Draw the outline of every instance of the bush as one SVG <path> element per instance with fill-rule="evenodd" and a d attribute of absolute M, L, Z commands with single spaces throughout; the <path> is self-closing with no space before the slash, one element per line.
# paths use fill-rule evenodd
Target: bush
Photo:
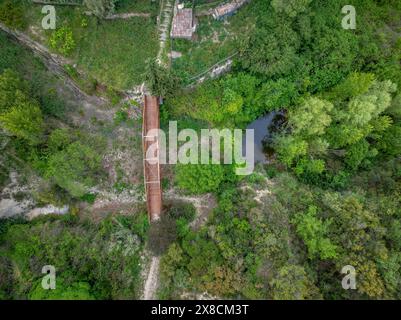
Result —
<path fill-rule="evenodd" d="M 176 166 L 176 180 L 178 187 L 189 192 L 193 194 L 200 194 L 210 192 L 214 192 L 218 191 L 220 185 L 224 179 L 224 170 L 223 166 L 219 165 L 204 165 L 180 164 Z"/>
<path fill-rule="evenodd" d="M 93 186 L 95 183 L 95 176 L 100 172 L 101 164 L 101 157 L 96 150 L 89 146 L 77 141 L 68 146 L 65 150 L 60 151 L 52 155 L 49 160 L 46 175 L 46 177 L 53 179 L 60 187 L 66 190 L 74 197 L 81 197 L 87 193 L 89 187 Z"/>
<path fill-rule="evenodd" d="M 50 44 L 51 47 L 59 52 L 64 55 L 68 55 L 75 48 L 76 44 L 74 40 L 72 32 L 70 28 L 68 27 L 61 27 L 61 28 L 53 32 L 49 40 Z"/>
<path fill-rule="evenodd" d="M 41 280 L 38 281 L 36 287 L 33 288 L 29 294 L 29 299 L 32 300 L 94 300 L 94 297 L 90 293 L 90 285 L 85 282 L 80 282 L 74 283 L 67 287 L 58 276 L 55 290 L 44 290 L 42 286 Z"/>
<path fill-rule="evenodd" d="M 43 118 L 41 110 L 38 104 L 34 101 L 29 99 L 22 94 L 18 94 L 14 106 L 9 109 L 6 113 L 0 115 L 0 121 L 2 128 L 12 135 L 25 140 L 32 145 L 37 145 L 42 141 L 44 128 Z"/>
<path fill-rule="evenodd" d="M 191 203 L 181 202 L 176 202 L 172 204 L 171 204 L 167 210 L 167 214 L 170 218 L 174 219 L 178 219 L 182 218 L 189 222 L 193 220 L 195 216 L 196 212 L 195 208 Z"/>
<path fill-rule="evenodd" d="M 86 202 L 90 204 L 93 204 L 95 202 L 97 195 L 98 194 L 88 193 L 84 195 L 81 198 L 81 200 Z"/>
<path fill-rule="evenodd" d="M 124 122 L 128 120 L 128 115 L 127 111 L 123 110 L 120 110 L 116 112 L 114 116 L 114 123 L 117 125 L 122 124 L 120 123 Z"/>

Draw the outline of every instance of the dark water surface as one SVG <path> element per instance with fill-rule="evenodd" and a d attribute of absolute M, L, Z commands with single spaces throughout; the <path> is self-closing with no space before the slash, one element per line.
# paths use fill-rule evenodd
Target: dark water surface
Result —
<path fill-rule="evenodd" d="M 269 158 L 273 155 L 272 140 L 272 136 L 284 122 L 285 118 L 283 112 L 275 111 L 276 112 L 271 112 L 262 117 L 257 119 L 247 126 L 247 129 L 254 129 L 254 157 L 255 163 L 261 162 L 262 163 L 269 163 Z M 244 138 L 243 143 L 243 153 L 245 153 L 246 142 Z"/>

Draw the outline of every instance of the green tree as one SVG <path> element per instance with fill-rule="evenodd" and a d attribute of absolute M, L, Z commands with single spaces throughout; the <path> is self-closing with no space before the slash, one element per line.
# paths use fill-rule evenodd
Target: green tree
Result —
<path fill-rule="evenodd" d="M 50 135 L 47 144 L 48 142 L 48 147 L 49 151 L 53 154 L 59 151 L 61 151 L 65 149 L 75 140 L 73 135 L 70 129 L 68 128 L 59 128 L 54 130 L 53 130 Z"/>
<path fill-rule="evenodd" d="M 323 201 L 327 209 L 326 212 L 332 223 L 328 226 L 329 232 L 328 237 L 337 243 L 342 249 L 336 259 L 336 264 L 339 269 L 348 264 L 354 266 L 358 272 L 359 276 L 357 290 L 361 295 L 373 298 L 381 298 L 384 292 L 384 285 L 382 276 L 379 273 L 376 261 L 386 258 L 388 254 L 383 237 L 386 231 L 380 223 L 380 219 L 377 213 L 371 210 L 364 203 L 365 199 L 359 195 L 354 194 L 344 195 L 328 192 L 323 196 Z"/>
<path fill-rule="evenodd" d="M 339 114 L 339 119 L 343 119 L 348 124 L 357 127 L 362 127 L 369 123 L 373 119 L 377 118 L 380 114 L 390 107 L 392 99 L 391 94 L 396 91 L 396 86 L 390 81 L 373 81 L 369 89 L 365 93 L 352 97 L 348 103 L 345 112 L 347 114 Z"/>
<path fill-rule="evenodd" d="M 258 91 L 255 98 L 257 105 L 261 105 L 261 111 L 268 111 L 277 110 L 289 107 L 298 94 L 295 84 L 291 81 L 285 78 L 281 78 L 276 81 L 269 80 L 271 81 L 264 82 Z"/>
<path fill-rule="evenodd" d="M 312 70 L 306 69 L 309 75 L 308 78 L 310 81 L 309 90 L 315 92 L 326 90 L 342 81 L 348 74 L 355 70 L 355 65 L 358 60 L 358 44 L 357 40 L 353 34 L 344 32 L 339 28 L 334 28 L 326 23 L 322 26 L 318 25 L 323 21 L 317 16 L 312 22 L 316 25 L 310 45 L 312 48 L 310 53 L 312 61 L 307 56 L 303 62 L 312 65 Z M 337 17 L 334 13 L 330 14 Z M 327 18 L 332 20 L 332 17 Z"/>
<path fill-rule="evenodd" d="M 242 67 L 253 73 L 269 77 L 288 75 L 295 67 L 299 59 L 297 51 L 300 45 L 298 36 L 291 27 L 289 23 L 284 20 L 277 21 L 268 17 L 262 17 L 258 22 L 258 26 L 247 41 L 245 41 L 241 50 L 240 60 Z"/>
<path fill-rule="evenodd" d="M 277 13 L 283 13 L 289 16 L 290 17 L 294 17 L 303 12 L 307 9 L 312 0 L 272 0 L 271 4 L 274 9 Z"/>
<path fill-rule="evenodd" d="M 90 219 L 80 219 L 71 215 L 39 217 L 28 223 L 22 220 L 8 220 L 5 229 L 0 219 L 0 296 L 4 291 L 9 299 L 136 299 L 140 290 L 140 250 L 144 247 L 137 236 L 141 233 L 140 229 L 143 222 L 148 220 L 145 214 L 121 217 L 106 217 L 94 224 Z M 43 290 L 41 283 L 43 276 L 40 271 L 44 265 L 54 265 L 56 269 L 56 290 Z M 18 275 L 11 272 L 3 273 L 5 269 L 9 271 L 12 266 L 19 270 Z"/>
<path fill-rule="evenodd" d="M 295 265 L 286 265 L 280 269 L 277 275 L 270 281 L 270 285 L 272 290 L 272 296 L 274 300 L 294 300 L 315 299 L 320 298 L 320 294 L 318 293 L 318 289 L 316 288 L 308 277 L 303 267 Z"/>
<path fill-rule="evenodd" d="M 316 258 L 317 257 L 324 260 L 327 259 L 337 258 L 337 247 L 333 244 L 327 236 L 330 223 L 330 220 L 323 221 L 317 217 L 317 207 L 311 205 L 308 210 L 305 214 L 298 213 L 293 220 L 293 222 L 296 226 L 296 230 L 298 235 L 302 238 L 308 250 L 308 254 L 310 259 Z"/>
<path fill-rule="evenodd" d="M 399 125 L 393 125 L 385 131 L 378 142 L 377 147 L 382 151 L 390 155 L 396 156 L 401 154 L 401 126 Z"/>
<path fill-rule="evenodd" d="M 383 151 L 387 148 L 392 155 L 398 154 L 397 139 L 399 133 L 392 118 L 383 114 L 391 106 L 392 94 L 397 89 L 391 81 L 377 81 L 372 74 L 352 73 L 346 80 L 327 93 L 321 96 L 325 99 L 314 97 L 305 98 L 288 113 L 288 121 L 289 129 L 286 134 L 282 133 L 275 137 L 275 148 L 281 162 L 294 169 L 297 175 L 310 182 L 319 182 L 319 177 L 325 169 L 325 162 L 331 171 L 346 170 L 345 166 L 351 171 L 357 170 L 361 165 L 368 166 L 378 153 L 378 149 Z M 328 98 L 334 102 L 328 102 Z"/>
<path fill-rule="evenodd" d="M 313 179 L 314 179 L 320 175 L 324 171 L 325 167 L 325 162 L 321 159 L 312 159 L 302 158 L 297 164 L 294 170 L 297 175 L 301 177 L 304 177 L 304 179 L 313 181 Z"/>
<path fill-rule="evenodd" d="M 50 156 L 46 173 L 46 177 L 53 180 L 62 188 L 68 191 L 73 197 L 81 197 L 88 192 L 88 188 L 93 186 L 95 183 L 95 177 L 100 174 L 101 164 L 101 155 L 93 148 L 78 141 L 71 144 L 64 150 L 58 152 Z"/>
<path fill-rule="evenodd" d="M 0 123 L 4 129 L 14 136 L 24 139 L 33 145 L 39 144 L 42 140 L 42 136 L 44 127 L 41 109 L 35 101 L 30 101 L 22 94 L 17 92 L 15 103 L 16 104 L 6 112 L 0 115 Z"/>
<path fill-rule="evenodd" d="M 368 73 L 361 73 L 353 72 L 342 82 L 335 87 L 328 93 L 326 95 L 328 99 L 336 99 L 342 101 L 344 101 L 353 97 L 364 94 L 369 90 L 375 79 L 374 74 Z"/>
<path fill-rule="evenodd" d="M 361 164 L 363 160 L 369 156 L 369 143 L 365 140 L 360 140 L 360 141 L 353 145 L 349 147 L 349 148 L 346 153 L 345 159 L 345 163 L 353 170 L 356 170 Z"/>
<path fill-rule="evenodd" d="M 26 24 L 25 21 L 24 13 L 21 0 L 5 0 L 7 1 L 3 1 L 0 5 L 0 21 L 4 22 L 7 26 L 20 29 L 24 28 Z"/>
<path fill-rule="evenodd" d="M 306 99 L 294 110 L 290 111 L 289 118 L 289 123 L 293 129 L 293 134 L 297 135 L 306 136 L 316 136 L 325 134 L 325 129 L 329 126 L 332 120 L 331 119 L 330 113 L 333 109 L 333 105 L 329 102 L 315 98 L 311 97 L 311 98 Z"/>
<path fill-rule="evenodd" d="M 160 65 L 155 59 L 147 60 L 145 74 L 145 81 L 149 89 L 153 95 L 160 97 L 165 97 L 172 96 L 178 90 L 179 86 L 179 80 L 177 76 L 173 72 L 166 68 Z"/>
<path fill-rule="evenodd" d="M 279 135 L 275 140 L 275 148 L 279 158 L 281 162 L 285 164 L 289 167 L 291 167 L 294 161 L 298 161 L 301 157 L 307 155 L 308 143 L 301 138 L 295 136 L 285 135 Z"/>

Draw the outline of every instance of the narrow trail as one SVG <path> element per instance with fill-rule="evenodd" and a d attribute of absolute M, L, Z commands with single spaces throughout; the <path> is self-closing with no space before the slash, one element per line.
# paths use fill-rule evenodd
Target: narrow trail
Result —
<path fill-rule="evenodd" d="M 158 286 L 158 277 L 160 261 L 160 257 L 156 256 L 152 256 L 151 258 L 150 267 L 145 283 L 144 288 L 142 299 L 143 300 L 153 300 L 157 299 L 156 294 Z"/>
<path fill-rule="evenodd" d="M 160 65 L 166 65 L 163 62 L 163 54 L 166 47 L 166 43 L 169 38 L 170 28 L 172 19 L 172 15 L 174 10 L 174 0 L 164 0 L 161 5 L 159 19 L 159 24 L 158 28 L 159 34 L 159 51 L 157 56 L 157 60 Z"/>
<path fill-rule="evenodd" d="M 148 18 L 152 15 L 149 13 L 143 13 L 132 12 L 128 13 L 112 14 L 104 18 L 107 20 L 124 19 L 129 19 L 135 17 L 143 17 Z"/>
<path fill-rule="evenodd" d="M 152 14 L 148 13 L 132 12 L 127 12 L 129 13 L 125 13 L 109 14 L 109 15 L 104 17 L 103 19 L 108 20 L 116 20 L 120 19 L 125 20 L 130 19 L 135 17 L 150 18 Z M 86 10 L 85 15 L 89 16 L 93 16 L 94 14 L 91 12 Z"/>

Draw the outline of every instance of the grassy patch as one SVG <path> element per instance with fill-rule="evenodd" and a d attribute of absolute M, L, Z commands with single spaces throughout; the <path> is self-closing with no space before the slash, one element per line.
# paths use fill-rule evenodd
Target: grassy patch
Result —
<path fill-rule="evenodd" d="M 29 82 L 31 95 L 40 102 L 43 111 L 47 114 L 55 117 L 62 118 L 65 113 L 65 106 L 64 97 L 60 97 L 58 93 L 57 88 L 59 81 L 55 76 L 48 72 L 42 62 L 37 58 L 33 56 L 31 52 L 8 38 L 3 32 L 0 32 L 0 74 L 6 69 L 11 69 L 17 71 L 23 78 Z"/>
<path fill-rule="evenodd" d="M 57 6 L 57 29 L 65 27 L 71 30 L 75 45 L 74 49 L 69 52 L 67 57 L 77 64 L 78 68 L 88 73 L 100 82 L 119 90 L 128 89 L 143 82 L 144 63 L 148 58 L 156 56 L 158 47 L 156 21 L 154 15 L 150 17 L 135 17 L 128 19 L 106 20 L 100 20 L 95 17 L 84 15 L 85 7 L 67 7 Z M 44 16 L 41 12 L 41 6 L 25 4 L 25 16 L 29 26 L 26 31 L 31 37 L 49 47 L 49 40 L 56 31 L 52 30 L 42 30 L 41 21 Z M 134 7 L 124 6 L 118 11 L 143 11 Z M 151 13 L 155 10 L 152 5 Z"/>
<path fill-rule="evenodd" d="M 141 0 L 134 0 L 136 1 L 128 0 L 119 0 L 116 6 L 116 12 L 119 13 L 137 12 L 140 13 L 149 13 L 153 15 L 158 13 L 158 5 L 157 1 Z"/>

